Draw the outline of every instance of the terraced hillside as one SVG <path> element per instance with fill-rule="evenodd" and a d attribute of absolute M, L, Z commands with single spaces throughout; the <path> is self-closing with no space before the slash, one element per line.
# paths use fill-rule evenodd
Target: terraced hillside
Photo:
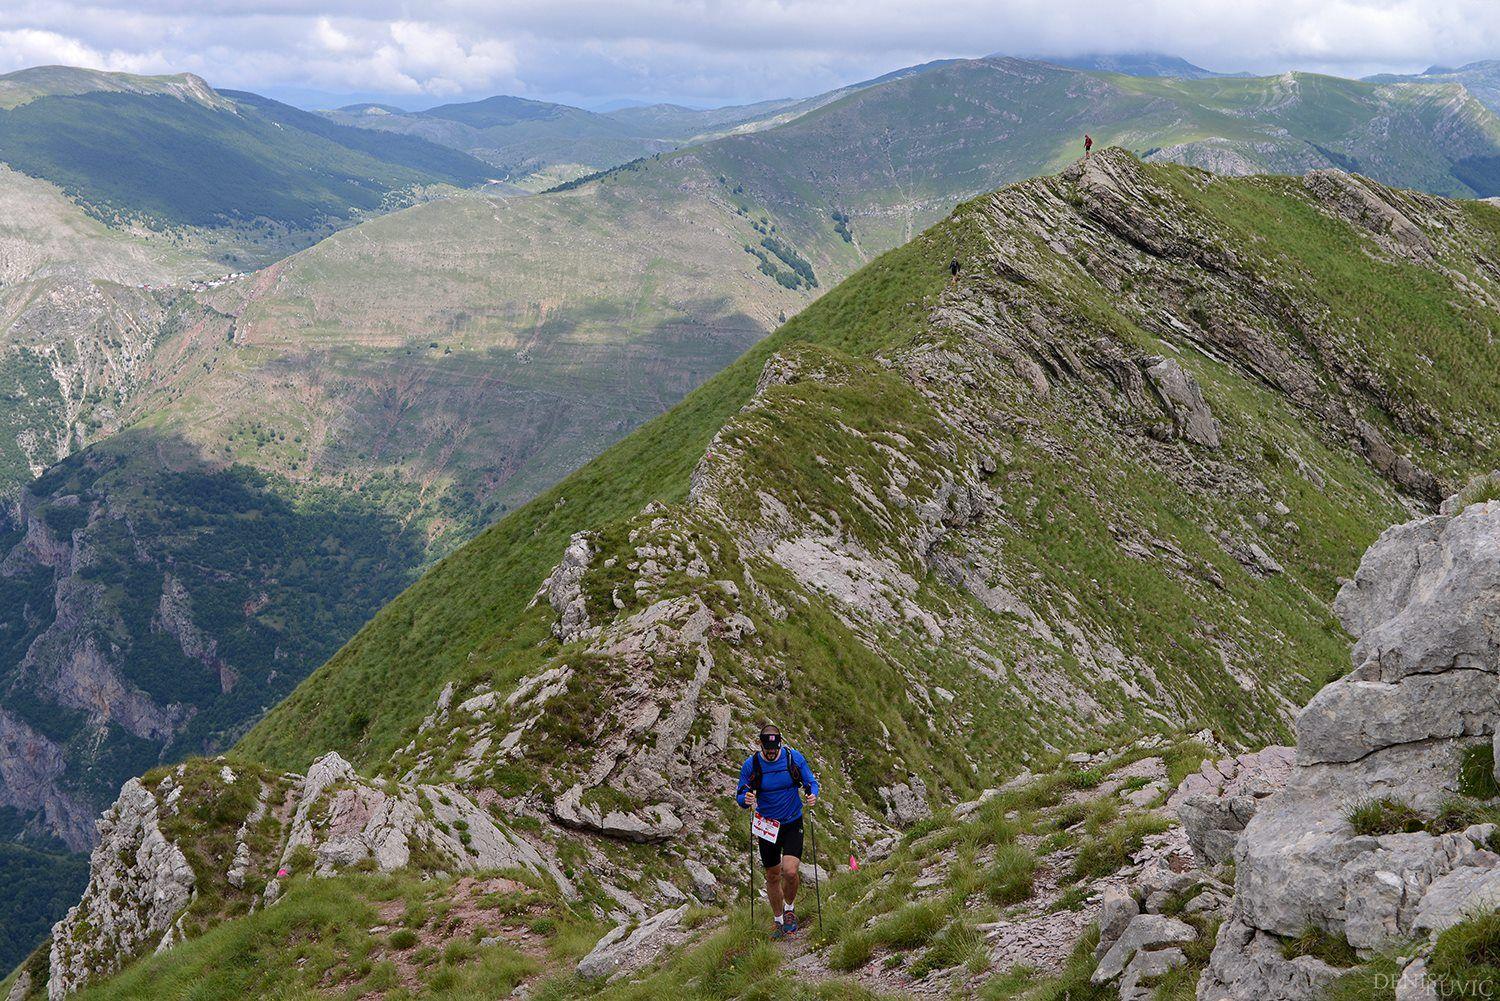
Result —
<path fill-rule="evenodd" d="M 1027 885 L 1017 850 L 1005 849 L 1008 883 L 952 883 L 913 911 L 856 880 L 807 960 L 752 946 L 732 929 L 667 962 L 655 984 L 695 996 L 748 996 L 783 983 L 783 962 L 814 972 L 818 991 L 910 990 L 933 969 L 998 998 L 1057 988 L 1045 972 L 1010 969 L 1016 954 L 974 946 L 976 926 L 1005 938 L 1032 893 L 1085 928 L 1101 885 L 1170 822 L 1081 804 L 1064 820 L 1065 788 L 1088 789 L 1136 759 L 1155 754 L 1152 768 L 1119 774 L 1109 792 L 1167 788 L 1217 745 L 1252 746 L 1284 736 L 1291 709 L 1347 667 L 1348 644 L 1329 602 L 1372 538 L 1497 460 L 1494 371 L 1500 217 L 1494 207 L 1387 189 L 1336 171 L 1295 178 L 1227 179 L 1110 150 L 1064 172 L 969 201 L 914 241 L 872 262 L 671 410 L 438 564 L 245 737 L 229 761 L 157 772 L 116 811 L 122 829 L 157 823 L 186 855 L 144 931 L 107 921 L 108 906 L 169 875 L 97 853 L 90 920 L 69 919 L 60 947 L 32 975 L 70 988 L 153 949 L 169 926 L 186 937 L 100 992 L 178 982 L 232 943 L 312 961 L 248 966 L 232 990 L 317 990 L 331 978 L 357 993 L 503 988 L 525 981 L 545 997 L 590 991 L 568 963 L 598 930 L 590 906 L 624 920 L 741 885 L 745 857 L 726 792 L 758 718 L 771 714 L 820 767 L 826 792 L 819 823 L 825 858 L 843 859 L 914 823 L 891 877 L 912 889 L 945 845 L 980 855 L 987 872 L 1011 841 L 1050 859 Z M 386 915 L 378 903 L 408 893 L 355 870 L 329 883 L 294 874 L 288 903 L 242 918 L 281 858 L 295 869 L 459 870 L 511 863 L 522 886 L 485 885 L 493 906 L 542 921 L 529 948 L 521 927 L 454 909 L 461 946 L 416 896 Z M 1019 830 L 961 829 L 927 843 L 949 821 L 918 821 L 1023 769 L 1060 773 L 1045 789 L 1000 800 Z M 408 962 L 396 938 L 333 935 L 330 908 L 359 903 L 406 924 L 430 951 Z M 221 869 L 255 800 L 284 801 L 273 828 L 242 827 L 247 864 L 226 890 Z M 719 920 L 713 910 L 679 914 L 681 943 Z M 1067 981 L 1066 947 L 1047 962 Z M 187 996 L 214 998 L 219 976 Z M 1064 763 L 1081 746 L 1103 753 Z"/>

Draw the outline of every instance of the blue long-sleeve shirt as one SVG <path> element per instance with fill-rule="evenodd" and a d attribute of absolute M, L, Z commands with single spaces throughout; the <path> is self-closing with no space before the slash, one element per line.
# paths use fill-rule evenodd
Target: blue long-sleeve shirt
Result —
<path fill-rule="evenodd" d="M 820 786 L 804 755 L 785 745 L 775 761 L 768 760 L 762 751 L 746 759 L 742 766 L 735 800 L 742 808 L 747 806 L 746 795 L 751 785 L 755 757 L 760 756 L 761 780 L 756 802 L 756 810 L 762 816 L 783 822 L 793 822 L 802 816 L 802 799 L 788 763 L 796 764 L 809 795 L 819 796 Z"/>

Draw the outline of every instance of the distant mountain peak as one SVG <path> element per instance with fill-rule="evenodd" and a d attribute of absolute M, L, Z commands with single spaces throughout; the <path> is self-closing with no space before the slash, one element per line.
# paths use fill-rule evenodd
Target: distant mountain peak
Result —
<path fill-rule="evenodd" d="M 148 76 L 57 65 L 50 65 L 24 69 L 0 76 L 0 108 L 13 108 L 44 97 L 80 95 L 99 92 L 170 96 L 222 110 L 234 111 L 234 104 L 216 92 L 203 78 L 191 73 Z"/>
<path fill-rule="evenodd" d="M 1209 70 L 1174 55 L 1152 52 L 1116 53 L 1093 52 L 1067 56 L 1036 56 L 1036 60 L 1070 68 L 1091 71 L 1118 73 L 1123 75 L 1145 77 L 1170 77 L 1192 79 L 1231 75 Z"/>

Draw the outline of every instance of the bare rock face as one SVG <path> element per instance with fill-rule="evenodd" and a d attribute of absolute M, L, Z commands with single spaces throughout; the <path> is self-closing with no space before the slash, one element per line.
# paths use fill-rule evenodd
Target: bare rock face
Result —
<path fill-rule="evenodd" d="M 1397 206 L 1386 200 L 1363 178 L 1338 170 L 1316 170 L 1305 174 L 1303 183 L 1330 211 L 1380 238 L 1388 247 L 1396 249 L 1404 256 L 1416 258 L 1432 254 L 1432 245 L 1425 233 Z"/>
<path fill-rule="evenodd" d="M 1338 973 L 1310 956 L 1288 961 L 1279 950 L 1283 939 L 1315 927 L 1367 953 L 1447 928 L 1467 914 L 1500 901 L 1500 856 L 1487 849 L 1494 830 L 1489 824 L 1446 833 L 1410 832 L 1358 835 L 1347 820 L 1352 806 L 1380 797 L 1428 814 L 1462 792 L 1459 767 L 1464 754 L 1493 740 L 1500 711 L 1500 501 L 1457 508 L 1390 529 L 1368 550 L 1355 577 L 1343 587 L 1334 606 L 1355 642 L 1352 673 L 1324 688 L 1298 716 L 1296 760 L 1281 791 L 1265 799 L 1250 818 L 1236 852 L 1236 890 L 1231 919 L 1222 927 L 1209 968 L 1200 982 L 1199 1001 L 1313 1001 Z"/>
<path fill-rule="evenodd" d="M 910 775 L 907 782 L 881 788 L 879 792 L 885 802 L 887 820 L 898 827 L 907 827 L 931 816 L 931 810 L 927 798 L 927 789 L 921 779 L 915 775 Z"/>
<path fill-rule="evenodd" d="M 449 786 L 413 786 L 361 779 L 340 755 L 331 752 L 313 764 L 300 786 L 298 803 L 281 857 L 285 864 L 299 846 L 311 848 L 320 874 L 328 874 L 371 858 L 382 872 L 406 867 L 415 848 L 423 847 L 457 870 L 497 869 L 518 866 L 550 876 L 564 893 L 572 896 L 574 888 L 558 868 L 527 842 L 500 827 L 492 816 L 460 790 Z M 461 839 L 454 831 L 465 831 L 468 839 Z"/>
<path fill-rule="evenodd" d="M 99 841 L 91 857 L 91 879 L 83 897 L 54 928 L 50 960 L 49 1000 L 58 1001 L 93 978 L 116 972 L 126 961 L 170 934 L 172 925 L 192 897 L 195 876 L 182 851 L 165 837 L 160 829 L 157 799 L 136 779 L 126 783 L 115 805 L 105 813 L 99 824 Z"/>
<path fill-rule="evenodd" d="M 682 905 L 653 915 L 637 925 L 622 923 L 607 933 L 577 965 L 578 974 L 585 979 L 613 979 L 641 968 L 653 961 L 665 949 L 686 936 L 681 924 L 689 905 Z"/>
<path fill-rule="evenodd" d="M 1162 400 L 1176 428 L 1178 435 L 1187 440 L 1211 448 L 1218 448 L 1220 444 L 1219 426 L 1205 400 L 1201 389 L 1196 380 L 1175 359 L 1165 358 L 1146 368 L 1146 374 Z"/>
<path fill-rule="evenodd" d="M 80 851 L 88 849 L 93 843 L 95 815 L 86 806 L 64 790 L 60 781 L 68 766 L 63 747 L 31 727 L 23 720 L 0 709 L 0 806 L 11 806 L 24 813 L 35 811 L 43 817 L 47 827 L 71 848 Z"/>
<path fill-rule="evenodd" d="M 568 826 L 637 842 L 652 842 L 668 840 L 682 829 L 683 823 L 668 804 L 654 804 L 638 812 L 606 811 L 582 802 L 583 787 L 575 784 L 559 798 L 552 809 L 559 822 Z"/>
<path fill-rule="evenodd" d="M 1093 983 L 1102 984 L 1122 975 L 1140 954 L 1169 945 L 1192 941 L 1197 938 L 1197 931 L 1186 923 L 1165 915 L 1146 913 L 1133 917 L 1121 935 L 1100 960 L 1092 976 Z"/>
<path fill-rule="evenodd" d="M 560 617 L 553 630 L 562 642 L 569 642 L 587 633 L 590 625 L 581 583 L 592 556 L 587 533 L 580 533 L 572 537 L 562 559 L 542 586 L 537 598 L 545 598 Z"/>
<path fill-rule="evenodd" d="M 1294 748 L 1271 746 L 1258 751 L 1216 761 L 1205 761 L 1199 772 L 1186 776 L 1167 804 L 1175 811 L 1197 856 L 1206 864 L 1215 865 L 1230 861 L 1241 834 L 1263 801 L 1282 787 L 1293 765 Z"/>

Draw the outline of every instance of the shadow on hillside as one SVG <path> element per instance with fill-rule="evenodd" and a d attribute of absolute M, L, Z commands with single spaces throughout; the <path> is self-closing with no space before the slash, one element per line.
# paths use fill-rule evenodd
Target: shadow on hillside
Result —
<path fill-rule="evenodd" d="M 183 439 L 136 429 L 59 462 L 28 487 L 0 526 L 0 682 L 6 710 L 62 751 L 66 764 L 58 791 L 96 811 L 111 802 L 122 782 L 162 761 L 222 750 L 350 637 L 373 613 L 414 578 L 426 555 L 420 527 L 389 514 L 405 485 L 388 483 L 354 492 L 300 485 L 241 466 L 208 465 Z"/>

